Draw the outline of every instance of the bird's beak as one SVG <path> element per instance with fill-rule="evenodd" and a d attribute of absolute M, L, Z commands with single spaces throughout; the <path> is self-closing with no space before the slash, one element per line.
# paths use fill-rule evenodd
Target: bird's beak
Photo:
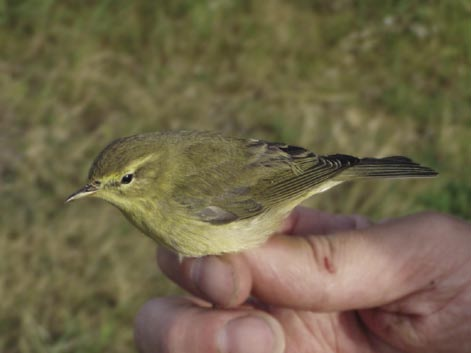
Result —
<path fill-rule="evenodd" d="M 99 189 L 95 186 L 91 184 L 88 184 L 83 187 L 69 196 L 66 200 L 65 203 L 79 199 L 88 196 L 95 194 Z"/>

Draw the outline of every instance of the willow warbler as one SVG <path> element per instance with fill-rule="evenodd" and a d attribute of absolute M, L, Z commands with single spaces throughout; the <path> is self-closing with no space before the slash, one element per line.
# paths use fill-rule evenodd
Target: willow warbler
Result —
<path fill-rule="evenodd" d="M 101 198 L 116 206 L 132 224 L 157 242 L 184 256 L 200 256 L 239 251 L 257 246 L 278 230 L 283 220 L 295 206 L 311 196 L 348 180 L 366 177 L 429 177 L 437 174 L 434 170 L 419 165 L 408 158 L 400 156 L 381 158 L 361 158 L 340 154 L 321 156 L 300 147 L 252 139 L 232 138 L 209 132 L 178 131 L 150 133 L 121 138 L 110 143 L 95 159 L 89 171 L 87 184 L 67 198 L 66 202 L 89 196 Z"/>

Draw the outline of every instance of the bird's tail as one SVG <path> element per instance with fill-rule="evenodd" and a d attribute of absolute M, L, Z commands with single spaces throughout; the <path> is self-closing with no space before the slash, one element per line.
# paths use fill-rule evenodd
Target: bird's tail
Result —
<path fill-rule="evenodd" d="M 358 163 L 340 173 L 338 177 L 340 179 L 349 180 L 358 178 L 371 177 L 396 178 L 432 177 L 437 175 L 438 173 L 432 169 L 419 164 L 406 157 L 400 156 L 390 156 L 392 157 L 378 158 L 361 158 Z"/>

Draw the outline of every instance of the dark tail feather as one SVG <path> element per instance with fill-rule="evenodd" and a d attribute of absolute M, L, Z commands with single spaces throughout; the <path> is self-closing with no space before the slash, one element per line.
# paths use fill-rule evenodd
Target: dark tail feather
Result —
<path fill-rule="evenodd" d="M 348 179 L 368 177 L 405 178 L 422 177 L 432 177 L 437 175 L 437 172 L 430 168 L 422 166 L 406 157 L 400 156 L 390 156 L 392 157 L 378 158 L 362 158 L 358 163 L 347 169 L 339 175 L 340 179 Z"/>

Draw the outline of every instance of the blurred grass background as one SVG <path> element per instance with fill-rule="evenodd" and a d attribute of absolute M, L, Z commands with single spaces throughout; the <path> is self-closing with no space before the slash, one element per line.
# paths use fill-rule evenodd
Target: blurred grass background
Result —
<path fill-rule="evenodd" d="M 133 352 L 132 323 L 136 311 L 149 297 L 174 293 L 177 289 L 157 273 L 154 262 L 154 245 L 130 226 L 116 210 L 102 202 L 90 200 L 64 206 L 64 198 L 83 183 L 91 160 L 110 139 L 139 132 L 179 128 L 219 130 L 230 135 L 278 140 L 308 147 L 319 153 L 349 153 L 361 156 L 407 155 L 440 171 L 440 177 L 434 180 L 362 181 L 339 187 L 315 198 L 308 204 L 328 211 L 362 213 L 374 219 L 398 216 L 425 209 L 442 210 L 471 220 L 470 148 L 471 134 L 471 4 L 467 1 L 424 2 L 420 1 L 282 0 L 255 1 L 201 0 L 148 1 L 144 0 L 1 0 L 0 5 L 0 193 L 0 352 Z"/>

